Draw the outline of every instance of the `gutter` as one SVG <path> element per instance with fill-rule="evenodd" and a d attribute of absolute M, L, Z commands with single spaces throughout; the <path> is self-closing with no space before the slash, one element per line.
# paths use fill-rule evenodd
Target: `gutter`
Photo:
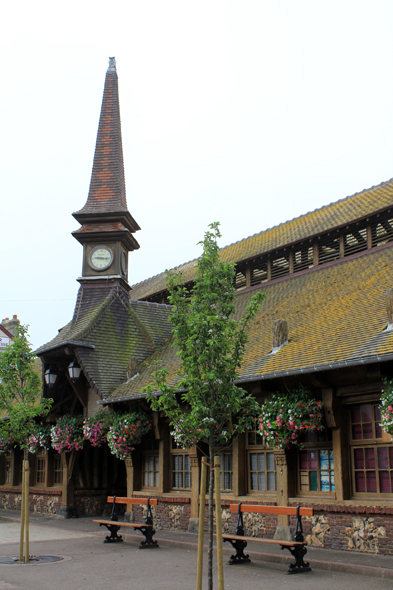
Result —
<path fill-rule="evenodd" d="M 238 384 L 257 381 L 264 381 L 277 378 L 315 373 L 328 370 L 337 370 L 342 368 L 372 364 L 376 362 L 384 362 L 393 361 L 393 353 L 388 354 L 343 361 L 321 365 L 315 365 L 301 369 L 296 369 L 269 373 L 236 379 L 233 383 Z M 97 404 L 111 404 L 142 399 L 146 398 L 148 394 L 137 394 L 139 395 L 125 396 L 120 398 L 106 399 L 98 401 Z M 149 395 L 157 396 L 160 395 L 159 390 Z M 183 389 L 178 391 L 178 393 L 186 391 Z"/>
<path fill-rule="evenodd" d="M 33 352 L 34 355 L 38 356 L 49 351 L 51 351 L 69 345 L 76 347 L 81 347 L 95 350 L 95 345 L 87 344 L 79 341 L 67 340 L 66 340 L 44 348 L 40 348 Z"/>

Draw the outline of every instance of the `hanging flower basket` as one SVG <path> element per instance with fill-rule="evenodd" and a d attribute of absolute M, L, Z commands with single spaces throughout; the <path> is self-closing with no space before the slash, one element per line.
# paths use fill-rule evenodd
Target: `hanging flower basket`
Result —
<path fill-rule="evenodd" d="M 261 413 L 259 420 L 259 426 L 267 446 L 283 449 L 289 448 L 294 445 L 302 446 L 301 437 L 309 431 L 323 429 L 323 419 L 322 402 L 315 400 L 303 387 L 288 394 L 275 393 L 262 404 Z"/>
<path fill-rule="evenodd" d="M 98 447 L 107 442 L 107 434 L 113 421 L 113 414 L 109 414 L 100 409 L 94 416 L 87 418 L 83 421 L 83 432 L 85 439 L 89 441 L 93 447 Z"/>
<path fill-rule="evenodd" d="M 131 453 L 135 446 L 141 442 L 141 437 L 151 429 L 151 423 L 145 413 L 138 411 L 127 414 L 119 415 L 113 413 L 113 422 L 109 429 L 107 436 L 108 445 L 111 453 L 120 459 L 126 459 Z"/>
<path fill-rule="evenodd" d="M 52 447 L 59 453 L 63 451 L 68 452 L 75 450 L 82 450 L 84 442 L 83 427 L 83 416 L 74 416 L 66 415 L 58 419 L 56 425 L 51 427 L 51 437 Z"/>
<path fill-rule="evenodd" d="M 11 439 L 0 436 L 0 455 L 7 455 L 10 450 L 12 446 L 12 442 Z"/>
<path fill-rule="evenodd" d="M 384 389 L 382 390 L 380 410 L 381 418 L 381 425 L 383 430 L 387 433 L 393 436 L 393 380 L 384 380 Z"/>
<path fill-rule="evenodd" d="M 28 445 L 28 451 L 31 453 L 37 453 L 39 450 L 44 449 L 48 450 L 51 446 L 51 428 L 49 424 L 41 423 L 35 427 L 29 438 Z"/>

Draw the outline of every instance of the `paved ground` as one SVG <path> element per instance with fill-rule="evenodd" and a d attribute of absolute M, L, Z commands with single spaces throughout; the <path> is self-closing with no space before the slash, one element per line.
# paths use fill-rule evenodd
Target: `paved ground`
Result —
<path fill-rule="evenodd" d="M 158 531 L 156 536 L 160 545 L 159 549 L 138 551 L 139 534 L 124 534 L 125 543 L 110 545 L 101 543 L 106 532 L 88 519 L 64 519 L 32 515 L 30 525 L 31 555 L 63 555 L 67 560 L 49 564 L 23 565 L 0 565 L 0 590 L 80 590 L 106 590 L 112 586 L 117 590 L 148 590 L 152 589 L 163 590 L 171 589 L 196 590 L 196 535 L 166 531 Z M 259 548 L 256 543 L 248 547 L 253 563 L 241 566 L 224 566 L 225 590 L 251 590 L 273 588 L 277 590 L 315 590 L 350 590 L 354 589 L 381 590 L 391 590 L 393 583 L 393 556 L 363 555 L 352 552 L 337 552 L 310 548 L 307 557 L 314 571 L 306 574 L 289 576 L 285 574 L 287 567 L 283 553 L 274 546 L 262 555 L 264 561 L 257 560 L 254 551 Z M 11 518 L 0 518 L 0 556 L 10 556 L 18 553 L 19 529 L 16 513 L 0 513 Z"/>

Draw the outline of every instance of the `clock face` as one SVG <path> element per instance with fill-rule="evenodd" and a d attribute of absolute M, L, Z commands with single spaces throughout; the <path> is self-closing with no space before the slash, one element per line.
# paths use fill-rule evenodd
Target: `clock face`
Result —
<path fill-rule="evenodd" d="M 113 256 L 112 252 L 109 248 L 105 247 L 96 247 L 91 251 L 89 258 L 89 262 L 93 269 L 98 270 L 103 270 L 107 268 L 111 265 L 113 260 Z"/>

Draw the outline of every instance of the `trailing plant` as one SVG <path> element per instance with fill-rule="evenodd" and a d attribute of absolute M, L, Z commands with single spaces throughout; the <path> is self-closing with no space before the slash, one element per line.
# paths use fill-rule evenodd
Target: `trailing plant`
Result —
<path fill-rule="evenodd" d="M 58 452 L 70 452 L 73 450 L 82 450 L 84 442 L 83 425 L 83 416 L 75 416 L 65 415 L 58 419 L 57 424 L 51 427 L 51 437 L 52 447 Z"/>
<path fill-rule="evenodd" d="M 103 410 L 101 408 L 94 416 L 84 419 L 83 424 L 83 432 L 85 439 L 91 443 L 93 447 L 98 447 L 107 442 L 107 434 L 113 422 L 113 414 L 109 414 Z"/>
<path fill-rule="evenodd" d="M 141 437 L 151 429 L 151 423 L 145 413 L 141 411 L 136 411 L 125 414 L 113 414 L 113 421 L 107 434 L 107 440 L 110 452 L 120 459 L 126 459 L 131 453 L 135 446 L 141 442 Z"/>
<path fill-rule="evenodd" d="M 36 453 L 40 448 L 47 449 L 51 448 L 51 426 L 48 424 L 44 424 L 42 423 L 35 425 L 31 434 L 29 438 L 28 445 L 28 451 L 31 453 Z"/>
<path fill-rule="evenodd" d="M 324 429 L 323 422 L 322 402 L 315 400 L 302 386 L 300 388 L 291 392 L 286 394 L 278 393 L 274 394 L 264 401 L 261 407 L 261 413 L 259 419 L 259 426 L 267 446 L 285 449 L 295 445 L 302 446 L 301 437 L 309 431 Z"/>
<path fill-rule="evenodd" d="M 384 382 L 384 387 L 382 391 L 381 400 L 381 405 L 379 406 L 381 417 L 381 425 L 383 430 L 387 433 L 393 436 L 393 380 L 387 380 L 387 378 Z"/>

